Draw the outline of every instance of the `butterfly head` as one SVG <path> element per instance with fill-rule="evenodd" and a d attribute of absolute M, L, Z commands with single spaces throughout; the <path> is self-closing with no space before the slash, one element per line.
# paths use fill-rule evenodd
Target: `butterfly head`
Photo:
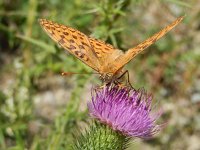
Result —
<path fill-rule="evenodd" d="M 112 81 L 113 79 L 113 73 L 102 73 L 104 74 L 100 74 L 99 79 L 103 81 L 102 82 L 108 83 Z"/>

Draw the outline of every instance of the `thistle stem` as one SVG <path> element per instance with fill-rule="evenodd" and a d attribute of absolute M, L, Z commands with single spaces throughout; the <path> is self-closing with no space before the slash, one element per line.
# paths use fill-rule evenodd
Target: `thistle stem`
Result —
<path fill-rule="evenodd" d="M 76 150 L 115 150 L 125 150 L 129 142 L 130 138 L 128 138 L 120 133 L 120 132 L 112 130 L 109 126 L 100 123 L 94 122 L 90 127 L 88 131 L 86 131 L 86 133 L 81 135 L 73 146 L 73 149 Z"/>

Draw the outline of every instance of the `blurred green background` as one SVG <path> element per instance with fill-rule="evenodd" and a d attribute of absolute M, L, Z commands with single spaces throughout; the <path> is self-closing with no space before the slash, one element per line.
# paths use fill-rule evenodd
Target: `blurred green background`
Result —
<path fill-rule="evenodd" d="M 83 128 L 88 120 L 87 103 L 90 99 L 90 93 L 92 86 L 99 84 L 98 75 L 75 75 L 68 77 L 60 76 L 62 71 L 82 73 L 83 72 L 93 72 L 91 69 L 71 55 L 67 54 L 43 32 L 38 22 L 38 18 L 46 18 L 75 28 L 83 32 L 88 35 L 101 39 L 123 50 L 130 48 L 141 42 L 173 21 L 178 17 L 186 14 L 185 20 L 164 37 L 130 62 L 126 67 L 130 73 L 130 78 L 131 82 L 135 88 L 139 88 L 143 87 L 150 93 L 154 94 L 154 101 L 158 107 L 162 107 L 164 113 L 159 122 L 167 122 L 165 128 L 151 140 L 143 140 L 137 139 L 133 141 L 131 149 L 158 150 L 200 150 L 200 66 L 200 0 L 189 1 L 173 0 L 101 0 L 103 1 L 75 0 L 60 1 L 54 0 L 1 0 L 0 3 L 0 149 L 19 150 L 29 149 L 32 150 L 45 150 L 43 149 L 56 150 L 69 149 L 69 145 L 73 139 L 73 133 L 76 135 L 77 128 Z"/>

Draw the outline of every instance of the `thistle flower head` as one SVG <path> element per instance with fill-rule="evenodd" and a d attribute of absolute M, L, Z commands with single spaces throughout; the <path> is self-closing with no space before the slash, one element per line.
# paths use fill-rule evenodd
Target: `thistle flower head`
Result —
<path fill-rule="evenodd" d="M 160 130 L 160 125 L 156 125 L 156 121 L 162 113 L 160 112 L 152 113 L 151 110 L 152 96 L 148 95 L 144 90 L 137 90 L 133 89 L 129 90 L 126 88 L 120 88 L 115 85 L 108 85 L 110 86 L 105 86 L 101 89 L 93 90 L 92 101 L 88 103 L 89 112 L 92 117 L 98 119 L 102 123 L 106 124 L 114 130 L 118 131 L 127 136 L 134 137 L 144 138 L 148 138 Z"/>

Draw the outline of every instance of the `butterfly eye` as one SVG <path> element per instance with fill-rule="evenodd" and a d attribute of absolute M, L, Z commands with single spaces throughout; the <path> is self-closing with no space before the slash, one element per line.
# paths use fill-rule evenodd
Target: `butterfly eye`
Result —
<path fill-rule="evenodd" d="M 112 77 L 114 75 L 111 73 L 107 73 L 106 76 L 108 77 Z"/>
<path fill-rule="evenodd" d="M 99 77 L 99 79 L 103 81 L 104 82 L 110 82 L 112 80 L 113 74 L 111 73 L 107 73 L 105 74 L 101 74 Z"/>
<path fill-rule="evenodd" d="M 104 78 L 102 74 L 101 76 L 100 74 L 99 79 L 103 81 Z"/>
<path fill-rule="evenodd" d="M 112 73 L 108 73 L 105 75 L 105 79 L 108 81 L 110 81 L 112 79 L 113 75 Z"/>

